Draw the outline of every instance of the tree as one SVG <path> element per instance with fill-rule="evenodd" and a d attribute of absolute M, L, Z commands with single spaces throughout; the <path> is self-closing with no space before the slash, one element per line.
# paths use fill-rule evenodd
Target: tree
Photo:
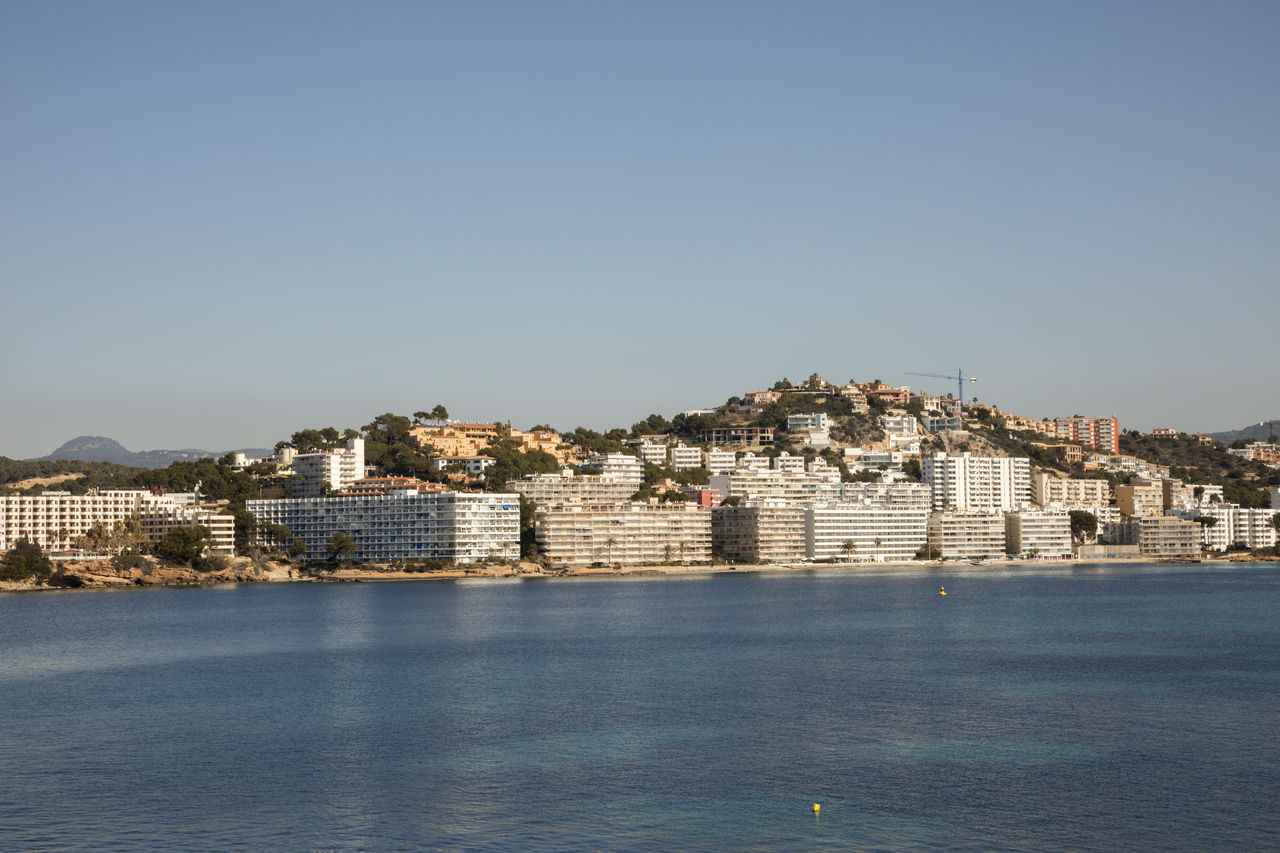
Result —
<path fill-rule="evenodd" d="M 17 540 L 6 553 L 0 564 L 0 579 L 9 580 L 24 580 L 31 577 L 44 578 L 52 574 L 52 563 L 37 543 L 24 537 Z"/>
<path fill-rule="evenodd" d="M 213 540 L 213 535 L 209 528 L 202 525 L 193 526 L 177 526 L 166 532 L 155 548 L 157 555 L 169 560 L 186 564 L 197 568 L 208 546 Z"/>
<path fill-rule="evenodd" d="M 1214 516 L 1197 515 L 1193 520 L 1206 528 L 1211 528 L 1217 525 L 1219 519 Z"/>
<path fill-rule="evenodd" d="M 439 420 L 447 420 L 449 416 L 448 412 L 445 406 L 441 404 L 438 404 L 433 407 L 430 414 L 432 418 Z"/>
<path fill-rule="evenodd" d="M 1096 536 L 1098 525 L 1097 517 L 1091 513 L 1081 510 L 1070 510 L 1070 527 L 1073 540 L 1081 542 Z"/>
<path fill-rule="evenodd" d="M 1271 521 L 1271 526 L 1280 534 L 1280 512 L 1273 514 Z"/>
<path fill-rule="evenodd" d="M 846 561 L 850 561 L 856 552 L 856 543 L 851 539 L 847 539 L 841 543 L 840 550 Z"/>
<path fill-rule="evenodd" d="M 290 544 L 288 553 L 291 558 L 296 559 L 300 559 L 305 557 L 307 552 L 307 544 L 302 538 L 294 538 Z"/>
<path fill-rule="evenodd" d="M 350 558 L 356 554 L 358 549 L 356 541 L 348 534 L 342 531 L 337 531 L 330 537 L 327 547 L 330 554 L 335 561 L 339 561 Z"/>

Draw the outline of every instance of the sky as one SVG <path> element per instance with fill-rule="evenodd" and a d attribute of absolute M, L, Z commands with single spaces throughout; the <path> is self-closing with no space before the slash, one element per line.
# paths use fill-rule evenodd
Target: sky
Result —
<path fill-rule="evenodd" d="M 786 2 L 290 2 L 0 2 L 0 359 L 0 456 L 39 457 L 79 434 L 109 435 L 131 449 L 269 447 L 300 428 L 361 427 L 383 412 L 408 414 L 442 404 L 458 419 L 601 429 L 723 402 L 730 396 L 818 373 L 834 382 L 874 380 L 945 394 L 955 383 L 906 375 L 909 370 L 978 376 L 966 393 L 1025 416 L 1116 415 L 1124 429 L 1230 430 L 1280 414 L 1276 356 L 1280 307 L 1280 7 L 1276 2 Z"/>

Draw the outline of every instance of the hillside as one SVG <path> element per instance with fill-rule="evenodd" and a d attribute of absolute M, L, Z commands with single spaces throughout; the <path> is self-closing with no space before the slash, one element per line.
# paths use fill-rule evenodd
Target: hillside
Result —
<path fill-rule="evenodd" d="M 1253 424 L 1240 429 L 1214 433 L 1209 433 L 1210 437 L 1227 445 L 1242 439 L 1249 441 L 1267 441 L 1274 434 L 1280 434 L 1280 417 L 1272 420 Z"/>
<path fill-rule="evenodd" d="M 45 461 L 72 460 L 109 463 L 141 468 L 164 468 L 176 461 L 193 461 L 203 458 L 223 456 L 225 452 L 215 452 L 197 449 L 130 451 L 114 439 L 102 436 L 79 436 L 68 441 L 46 456 L 27 461 Z M 271 450 L 254 448 L 241 451 L 251 456 L 270 456 Z"/>

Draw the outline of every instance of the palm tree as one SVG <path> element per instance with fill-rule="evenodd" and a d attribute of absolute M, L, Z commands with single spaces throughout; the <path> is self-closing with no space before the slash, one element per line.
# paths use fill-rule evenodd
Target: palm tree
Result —
<path fill-rule="evenodd" d="M 605 544 L 609 562 L 612 564 L 612 552 L 618 543 L 617 537 L 611 534 L 607 538 Z"/>
<path fill-rule="evenodd" d="M 851 560 L 853 554 L 856 553 L 856 545 L 852 539 L 848 539 L 841 543 L 840 550 L 845 556 L 846 561 Z"/>

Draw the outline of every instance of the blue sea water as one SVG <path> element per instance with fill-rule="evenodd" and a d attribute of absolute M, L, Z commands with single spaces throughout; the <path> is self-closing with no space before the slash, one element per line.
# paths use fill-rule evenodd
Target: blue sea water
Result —
<path fill-rule="evenodd" d="M 0 595 L 0 850 L 392 851 L 1280 850 L 1280 567 L 1246 564 L 1011 571 L 760 573 L 641 579 L 266 585 L 205 589 Z"/>

